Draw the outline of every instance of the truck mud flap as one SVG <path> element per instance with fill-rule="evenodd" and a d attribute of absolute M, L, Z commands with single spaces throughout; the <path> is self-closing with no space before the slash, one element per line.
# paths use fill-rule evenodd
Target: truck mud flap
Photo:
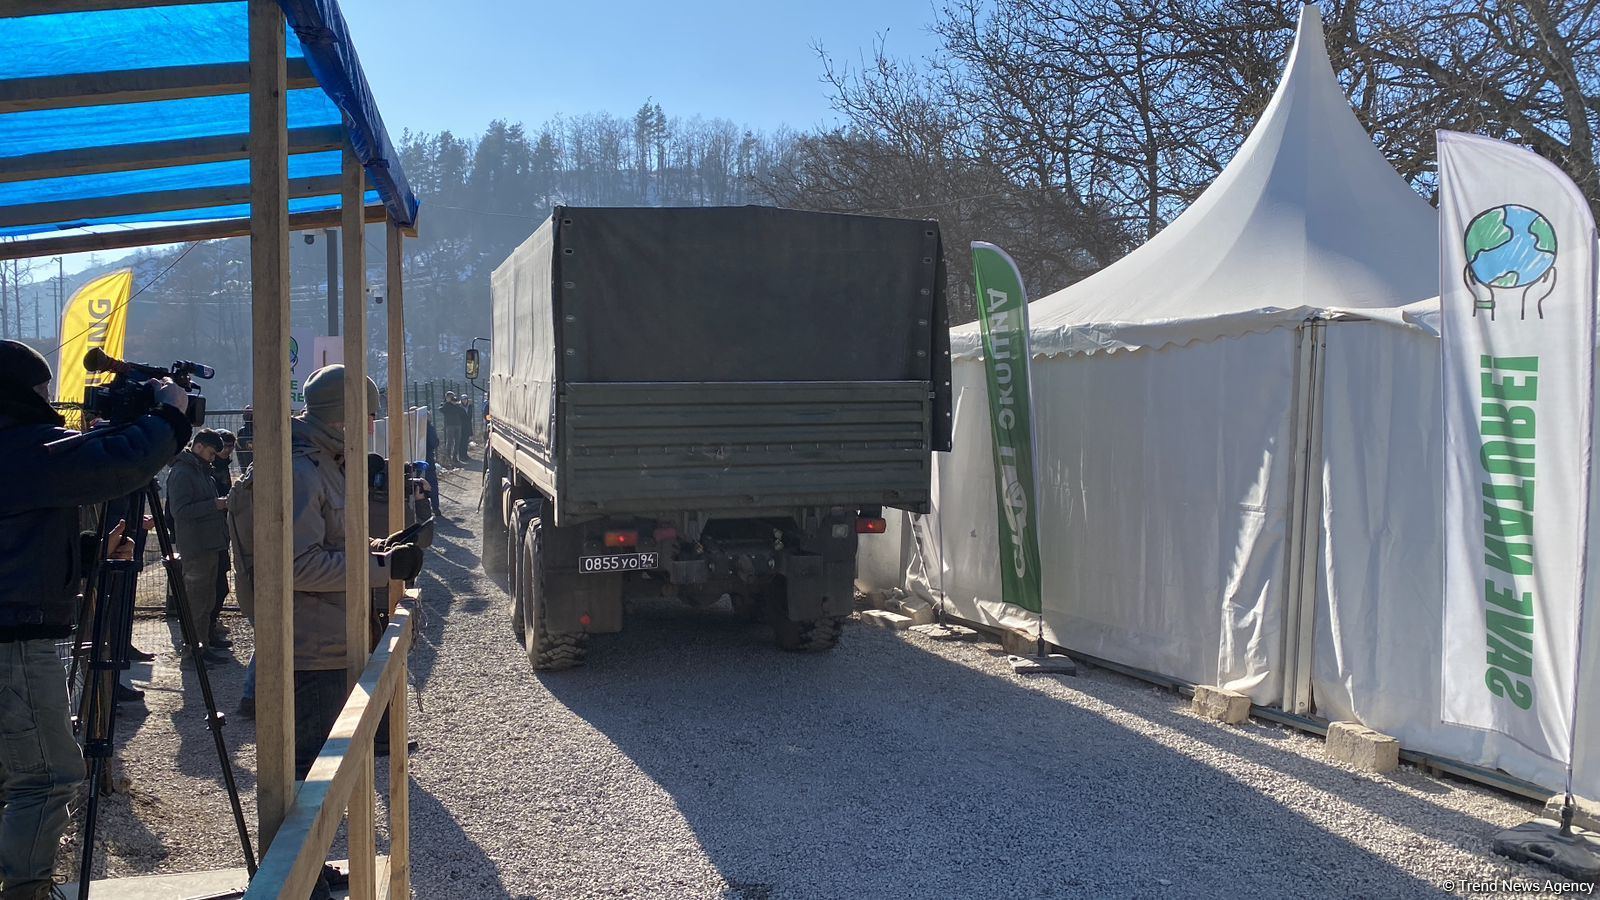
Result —
<path fill-rule="evenodd" d="M 853 608 L 855 568 L 855 560 L 830 560 L 823 556 L 801 551 L 786 551 L 780 559 L 779 570 L 785 579 L 788 617 L 793 621 L 805 621 L 827 616 L 846 616 Z"/>
<path fill-rule="evenodd" d="M 621 632 L 622 627 L 622 608 L 623 578 L 622 574 L 585 575 L 572 571 L 546 571 L 546 588 L 549 598 L 546 608 L 547 628 L 554 632 L 576 632 L 596 634 Z"/>

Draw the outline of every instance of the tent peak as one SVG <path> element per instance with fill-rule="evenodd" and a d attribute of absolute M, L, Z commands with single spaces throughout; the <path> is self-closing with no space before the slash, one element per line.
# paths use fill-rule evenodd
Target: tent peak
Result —
<path fill-rule="evenodd" d="M 1319 7 L 1308 3 L 1301 8 L 1296 33 L 1273 94 L 1233 158 L 1193 203 L 1146 243 L 1091 277 L 1037 300 L 1029 307 L 1036 352 L 1076 352 L 1120 346 L 1158 346 L 1245 332 L 1266 322 L 1278 323 L 1322 309 L 1392 308 L 1433 296 L 1438 290 L 1436 213 L 1386 161 L 1351 106 L 1329 59 Z M 958 355 L 973 352 L 964 333 L 955 338 Z"/>

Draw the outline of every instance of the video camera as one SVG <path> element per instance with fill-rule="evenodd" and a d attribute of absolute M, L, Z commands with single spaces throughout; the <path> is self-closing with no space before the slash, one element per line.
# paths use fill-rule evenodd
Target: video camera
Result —
<path fill-rule="evenodd" d="M 128 362 L 111 357 L 99 348 L 91 348 L 85 356 L 83 363 L 87 372 L 112 372 L 115 376 L 108 384 L 87 388 L 83 405 L 86 413 L 113 423 L 129 422 L 153 411 L 159 404 L 156 399 L 157 379 L 170 378 L 188 393 L 187 415 L 192 425 L 197 428 L 204 424 L 206 400 L 193 385 L 193 378 L 211 379 L 215 370 L 203 364 L 180 360 L 165 368 Z"/>
<path fill-rule="evenodd" d="M 389 482 L 386 462 L 380 454 L 369 453 L 368 460 L 369 490 L 374 493 L 387 492 Z M 424 478 L 414 477 L 413 468 L 409 461 L 403 465 L 407 490 L 407 497 L 414 497 L 421 493 L 425 494 L 432 489 Z"/>

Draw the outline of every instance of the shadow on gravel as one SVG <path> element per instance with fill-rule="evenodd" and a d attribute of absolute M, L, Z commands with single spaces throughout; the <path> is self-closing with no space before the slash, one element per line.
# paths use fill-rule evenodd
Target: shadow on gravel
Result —
<path fill-rule="evenodd" d="M 414 866 L 412 870 L 413 897 L 421 898 L 482 898 L 510 896 L 498 874 L 498 867 L 461 828 L 453 814 L 432 794 L 413 781 L 409 795 L 412 833 L 416 840 L 426 840 L 429 865 Z"/>
<path fill-rule="evenodd" d="M 554 696 L 610 739 L 671 797 L 729 886 L 728 897 L 919 896 L 989 897 L 1134 895 L 1213 896 L 1438 896 L 1437 888 L 1265 797 L 1223 770 L 1189 758 L 1088 710 L 945 659 L 888 635 L 851 626 L 838 652 L 812 657 L 773 650 L 765 628 L 737 622 L 724 611 L 693 611 L 658 603 L 630 609 L 627 632 L 593 642 L 587 668 L 540 677 Z M 1161 724 L 1255 762 L 1286 770 L 1320 787 L 1348 793 L 1354 776 L 1172 714 Z M 1440 809 L 1423 809 L 1416 824 L 1425 831 L 1468 827 Z M 1091 693 L 1120 689 L 1091 678 L 1072 684 Z"/>

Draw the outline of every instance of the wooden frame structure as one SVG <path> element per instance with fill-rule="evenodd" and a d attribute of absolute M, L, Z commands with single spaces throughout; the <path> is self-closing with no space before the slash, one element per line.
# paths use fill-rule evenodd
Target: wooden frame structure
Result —
<path fill-rule="evenodd" d="M 289 419 L 289 243 L 291 231 L 337 226 L 343 230 L 347 431 L 354 437 L 367 431 L 365 225 L 386 221 L 388 382 L 393 411 L 402 413 L 405 377 L 403 278 L 404 237 L 415 233 L 412 224 L 397 222 L 394 194 L 383 205 L 368 205 L 365 168 L 355 148 L 373 152 L 372 123 L 359 139 L 350 123 L 289 129 L 288 91 L 320 86 L 310 59 L 286 57 L 286 0 L 248 0 L 248 61 L 0 80 L 0 114 L 249 94 L 247 132 L 0 157 L 0 185 L 248 159 L 248 184 L 127 192 L 88 199 L 51 200 L 0 207 L 0 228 L 135 214 L 181 212 L 249 202 L 249 217 L 0 242 L 0 260 L 250 235 L 252 272 L 255 540 L 259 866 L 247 897 L 307 896 L 342 818 L 349 822 L 352 898 L 410 897 L 406 682 L 416 596 L 390 583 L 390 623 L 370 652 L 368 567 L 347 567 L 347 665 L 352 693 L 304 783 L 294 781 L 292 507 Z M 202 0 L 0 0 L 0 20 L 47 14 L 189 6 Z M 389 804 L 390 854 L 380 859 L 375 850 L 374 737 L 386 712 L 390 731 Z M 346 473 L 346 547 L 366 547 L 368 494 L 365 462 L 354 453 Z M 290 178 L 290 155 L 342 150 L 340 174 Z M 405 428 L 389 428 L 389 484 L 404 486 Z M 290 199 L 338 194 L 337 209 L 290 214 Z M 403 523 L 405 491 L 390 491 L 388 520 Z M 392 178 L 382 158 L 368 161 L 380 179 Z"/>

